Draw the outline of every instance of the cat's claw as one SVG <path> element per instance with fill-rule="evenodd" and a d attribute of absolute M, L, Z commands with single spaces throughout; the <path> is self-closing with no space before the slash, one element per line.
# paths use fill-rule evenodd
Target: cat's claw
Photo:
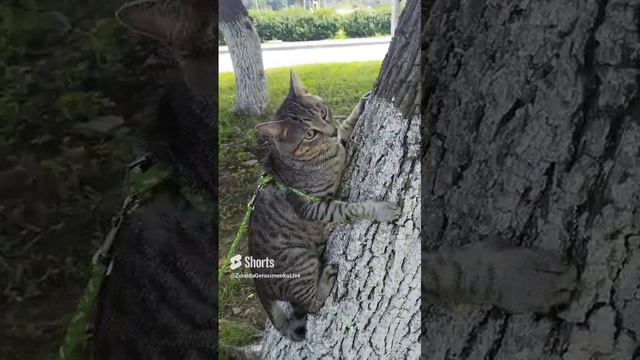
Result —
<path fill-rule="evenodd" d="M 337 264 L 327 264 L 323 270 L 326 279 L 332 281 L 337 277 L 339 270 L 339 268 Z"/>
<path fill-rule="evenodd" d="M 577 268 L 572 264 L 564 264 L 558 255 L 549 251 L 517 248 L 516 249 L 500 251 L 492 255 L 495 270 L 502 274 L 500 282 L 507 285 L 501 292 L 499 299 L 501 307 L 515 313 L 548 313 L 552 308 L 568 303 L 577 284 Z M 518 284 L 526 284 L 523 288 Z"/>
<path fill-rule="evenodd" d="M 577 268 L 572 264 L 566 265 L 562 264 L 562 269 L 556 269 L 552 272 L 544 272 L 542 276 L 546 275 L 547 286 L 545 294 L 539 296 L 544 299 L 544 304 L 538 312 L 544 313 L 548 312 L 551 307 L 566 304 L 570 301 L 572 294 L 575 289 L 577 280 Z"/>
<path fill-rule="evenodd" d="M 401 214 L 401 209 L 395 204 L 388 202 L 376 202 L 374 210 L 374 219 L 380 222 L 391 222 L 399 218 Z"/>

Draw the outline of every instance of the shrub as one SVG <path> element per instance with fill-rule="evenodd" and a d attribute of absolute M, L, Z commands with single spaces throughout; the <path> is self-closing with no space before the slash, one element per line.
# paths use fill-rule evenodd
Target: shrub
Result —
<path fill-rule="evenodd" d="M 377 7 L 373 10 L 374 16 L 373 18 L 376 25 L 376 29 L 378 34 L 390 34 L 391 24 L 391 6 L 380 6 L 382 7 Z"/>
<path fill-rule="evenodd" d="M 252 19 L 260 38 L 264 41 L 271 40 L 294 41 L 309 41 L 334 38 L 340 32 L 351 38 L 356 37 L 368 37 L 383 34 L 389 34 L 391 19 L 391 9 L 388 5 L 373 9 L 359 10 L 344 16 L 337 14 L 335 10 L 330 8 L 322 8 L 315 11 L 308 10 L 301 7 L 290 7 L 279 11 L 267 10 L 252 10 L 248 13 Z"/>
<path fill-rule="evenodd" d="M 271 10 L 251 10 L 249 14 L 260 37 L 264 41 L 278 39 L 284 32 L 284 27 L 285 25 L 282 20 L 282 16 L 277 14 L 278 12 Z"/>
<path fill-rule="evenodd" d="M 282 11 L 264 10 L 250 11 L 250 16 L 253 20 L 254 24 L 259 35 L 262 40 L 302 41 L 308 41 L 326 39 L 332 38 L 340 29 L 340 16 L 332 9 L 323 8 L 313 12 L 299 7 L 290 7 Z"/>
<path fill-rule="evenodd" d="M 346 35 L 351 38 L 364 37 L 368 37 L 383 34 L 389 34 L 391 23 L 391 9 L 388 7 L 382 7 L 372 10 L 357 10 L 345 16 L 343 25 Z"/>

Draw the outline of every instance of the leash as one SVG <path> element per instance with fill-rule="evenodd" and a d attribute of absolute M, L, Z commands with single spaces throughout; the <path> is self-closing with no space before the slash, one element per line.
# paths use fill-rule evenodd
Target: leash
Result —
<path fill-rule="evenodd" d="M 129 165 L 124 178 L 124 185 L 128 194 L 125 198 L 121 207 L 112 220 L 112 227 L 105 237 L 104 242 L 92 257 L 91 264 L 90 277 L 86 285 L 75 312 L 68 325 L 64 340 L 58 351 L 58 360 L 65 360 L 74 359 L 78 349 L 87 343 L 91 335 L 89 328 L 90 318 L 95 307 L 102 283 L 110 274 L 113 266 L 112 250 L 117 235 L 127 215 L 138 209 L 143 202 L 151 197 L 154 189 L 159 185 L 169 180 L 171 176 L 170 169 L 157 165 L 150 154 L 146 154 Z M 180 192 L 193 207 L 207 216 L 213 214 L 214 207 L 194 189 L 180 186 Z"/>
<path fill-rule="evenodd" d="M 58 351 L 58 360 L 65 360 L 72 359 L 78 348 L 86 344 L 90 336 L 87 330 L 89 321 L 97 299 L 101 285 L 105 277 L 110 274 L 112 265 L 111 252 L 114 241 L 126 215 L 139 207 L 139 195 L 135 192 L 140 190 L 129 185 L 131 177 L 131 172 L 137 168 L 141 168 L 145 171 L 150 160 L 149 156 L 145 155 L 129 165 L 125 174 L 124 182 L 124 186 L 129 189 L 128 194 L 124 200 L 121 207 L 112 220 L 112 227 L 106 236 L 103 243 L 93 256 L 91 262 L 90 278 L 81 297 L 75 313 L 68 325 L 64 340 Z"/>
<path fill-rule="evenodd" d="M 240 225 L 233 241 L 225 258 L 222 266 L 219 271 L 218 285 L 222 282 L 224 275 L 228 274 L 230 266 L 230 259 L 236 254 L 239 243 L 246 233 L 248 229 L 249 222 L 254 209 L 255 200 L 259 191 L 269 185 L 273 184 L 278 187 L 281 191 L 285 192 L 289 191 L 311 202 L 319 202 L 321 197 L 310 195 L 303 192 L 297 189 L 289 187 L 276 180 L 273 176 L 263 173 L 258 180 L 258 186 L 251 199 L 247 205 L 245 214 Z"/>
<path fill-rule="evenodd" d="M 171 172 L 167 169 L 154 165 L 153 159 L 147 154 L 129 165 L 125 177 L 125 186 L 130 190 L 121 207 L 112 220 L 112 227 L 101 246 L 92 257 L 90 276 L 75 312 L 69 323 L 63 342 L 58 351 L 58 360 L 72 360 L 78 349 L 87 343 L 91 335 L 88 331 L 90 319 L 96 303 L 102 283 L 106 277 L 110 275 L 113 266 L 112 251 L 115 239 L 127 215 L 139 208 L 142 202 L 148 198 L 154 188 L 170 178 Z M 267 186 L 273 184 L 283 191 L 289 191 L 309 201 L 316 202 L 322 199 L 287 186 L 275 180 L 273 176 L 262 174 L 258 180 L 258 186 L 247 206 L 245 214 L 223 265 L 219 273 L 219 283 L 228 271 L 230 264 L 230 259 L 236 252 L 240 241 L 246 233 L 258 192 Z M 193 207 L 205 214 L 212 214 L 213 208 L 209 203 L 193 189 L 181 187 L 181 193 Z"/>

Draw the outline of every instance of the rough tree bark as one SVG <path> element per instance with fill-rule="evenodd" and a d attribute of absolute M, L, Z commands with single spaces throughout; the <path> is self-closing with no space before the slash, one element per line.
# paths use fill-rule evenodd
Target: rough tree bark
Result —
<path fill-rule="evenodd" d="M 487 235 L 499 235 L 519 246 L 554 249 L 579 266 L 579 286 L 568 307 L 554 315 L 510 315 L 496 309 L 461 306 L 450 307 L 426 306 L 423 313 L 423 354 L 425 359 L 609 359 L 613 360 L 640 359 L 640 124 L 640 0 L 561 1 L 437 0 L 426 24 L 427 64 L 425 98 L 426 149 L 423 160 L 423 245 L 430 249 L 446 244 L 453 246 L 476 241 Z"/>
<path fill-rule="evenodd" d="M 420 257 L 419 253 L 420 213 L 420 118 L 419 114 L 420 62 L 420 4 L 418 0 L 411 0 L 403 14 L 374 91 L 358 124 L 350 148 L 350 161 L 345 174 L 345 198 L 351 201 L 369 199 L 384 199 L 401 204 L 402 217 L 393 224 L 384 224 L 368 221 L 338 225 L 331 231 L 326 252 L 329 261 L 339 265 L 339 275 L 332 294 L 318 314 L 308 316 L 307 337 L 303 342 L 295 343 L 285 339 L 270 326 L 263 342 L 262 358 L 270 359 L 418 359 L 420 352 Z"/>
<path fill-rule="evenodd" d="M 220 0 L 219 5 L 219 14 L 220 18 L 219 29 L 228 47 L 234 70 L 237 90 L 235 109 L 239 114 L 263 114 L 269 105 L 266 81 L 264 73 L 260 39 L 249 17 L 246 9 L 240 0 Z"/>

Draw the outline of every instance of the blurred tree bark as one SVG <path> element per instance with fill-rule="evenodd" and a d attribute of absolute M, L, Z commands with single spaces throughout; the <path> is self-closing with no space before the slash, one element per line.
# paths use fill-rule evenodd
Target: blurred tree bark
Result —
<path fill-rule="evenodd" d="M 234 70 L 237 90 L 235 109 L 239 114 L 263 114 L 269 105 L 266 81 L 264 72 L 260 39 L 249 17 L 246 9 L 240 0 L 220 0 L 219 5 L 219 28 L 228 47 Z"/>
<path fill-rule="evenodd" d="M 625 0 L 566 2 L 437 0 L 426 24 L 425 121 L 425 146 L 423 162 L 423 246 L 431 250 L 445 244 L 453 246 L 476 241 L 483 237 L 497 235 L 519 246 L 554 249 L 579 266 L 580 284 L 568 308 L 550 316 L 510 315 L 496 309 L 467 306 L 446 307 L 431 305 L 423 309 L 424 359 L 498 359 L 629 360 L 640 359 L 640 113 L 640 0 Z"/>
<path fill-rule="evenodd" d="M 420 241 L 420 118 L 419 114 L 420 88 L 420 1 L 410 0 L 403 13 L 373 93 L 357 126 L 350 147 L 350 161 L 344 176 L 346 198 L 350 201 L 370 199 L 383 199 L 398 203 L 402 209 L 402 217 L 394 223 L 384 224 L 368 221 L 336 225 L 329 237 L 326 253 L 329 262 L 339 265 L 339 275 L 332 294 L 318 314 L 308 316 L 307 337 L 303 342 L 295 343 L 285 339 L 269 325 L 263 342 L 262 357 L 268 359 L 418 359 L 420 352 Z"/>

